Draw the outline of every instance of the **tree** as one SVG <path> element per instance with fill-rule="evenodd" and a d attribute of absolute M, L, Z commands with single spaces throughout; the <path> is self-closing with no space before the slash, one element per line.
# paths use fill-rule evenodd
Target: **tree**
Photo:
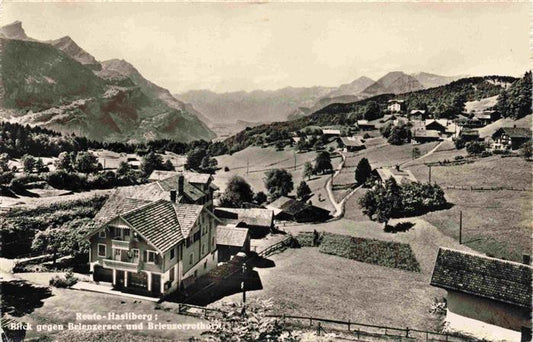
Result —
<path fill-rule="evenodd" d="M 57 160 L 55 161 L 55 165 L 56 169 L 60 170 L 64 170 L 68 172 L 74 171 L 73 170 L 73 163 L 74 157 L 72 153 L 66 152 L 61 152 L 58 156 Z"/>
<path fill-rule="evenodd" d="M 475 141 L 467 143 L 466 148 L 467 152 L 470 154 L 475 154 L 473 155 L 481 154 L 485 149 L 486 148 L 484 144 L 480 142 L 476 142 Z"/>
<path fill-rule="evenodd" d="M 317 156 L 315 160 L 315 172 L 318 173 L 324 173 L 327 171 L 331 171 L 333 168 L 331 162 L 331 158 L 329 153 L 324 151 L 325 152 L 320 152 Z"/>
<path fill-rule="evenodd" d="M 378 119 L 381 115 L 380 109 L 378 104 L 374 101 L 369 101 L 366 105 L 363 115 L 363 119 L 368 120 L 373 120 Z"/>
<path fill-rule="evenodd" d="M 294 186 L 292 179 L 292 175 L 288 171 L 284 169 L 273 169 L 275 170 L 270 170 L 265 173 L 266 176 L 265 181 L 265 186 L 272 198 L 272 199 L 276 199 L 282 196 L 286 196 L 288 194 L 293 190 Z"/>
<path fill-rule="evenodd" d="M 36 161 L 34 157 L 30 155 L 26 154 L 21 159 L 21 161 L 23 165 L 23 169 L 25 173 L 32 173 L 34 169 Z"/>
<path fill-rule="evenodd" d="M 313 176 L 314 172 L 313 166 L 312 166 L 311 162 L 305 162 L 304 165 L 304 177 L 306 177 L 309 181 L 312 176 Z"/>
<path fill-rule="evenodd" d="M 416 159 L 420 157 L 421 156 L 421 152 L 419 148 L 417 147 L 416 147 L 412 149 L 412 159 Z"/>
<path fill-rule="evenodd" d="M 366 192 L 360 200 L 359 203 L 363 210 L 363 213 L 371 219 L 375 218 L 378 222 L 383 223 L 385 229 L 387 226 L 388 222 L 394 213 L 400 212 L 402 203 L 401 200 L 400 188 L 392 176 L 390 179 L 386 180 L 384 185 L 379 184 L 373 189 Z"/>
<path fill-rule="evenodd" d="M 6 172 L 10 170 L 9 167 L 8 160 L 9 162 L 9 157 L 7 153 L 4 153 L 0 154 L 0 172 Z"/>
<path fill-rule="evenodd" d="M 254 196 L 254 200 L 256 204 L 260 205 L 267 201 L 267 197 L 265 193 L 261 191 L 260 191 Z"/>
<path fill-rule="evenodd" d="M 355 173 L 355 180 L 357 184 L 361 185 L 365 184 L 367 180 L 371 177 L 372 169 L 369 163 L 367 158 L 362 158 L 359 162 L 356 168 Z"/>
<path fill-rule="evenodd" d="M 209 172 L 214 172 L 214 171 L 218 165 L 218 163 L 216 159 L 207 155 L 202 159 L 201 164 L 198 169 L 200 170 L 198 171 Z"/>
<path fill-rule="evenodd" d="M 162 155 L 157 154 L 152 151 L 151 151 L 145 155 L 141 163 L 141 169 L 143 173 L 147 176 L 151 174 L 154 170 L 164 170 L 163 164 L 163 160 L 161 156 Z"/>
<path fill-rule="evenodd" d="M 42 159 L 43 158 L 37 158 L 35 162 L 35 168 L 37 173 L 45 172 L 46 168 Z"/>
<path fill-rule="evenodd" d="M 200 169 L 202 162 L 203 159 L 206 155 L 206 150 L 202 148 L 198 147 L 189 151 L 187 155 L 187 165 L 189 169 L 196 170 Z"/>
<path fill-rule="evenodd" d="M 167 159 L 163 164 L 164 171 L 165 170 L 170 171 L 174 171 L 175 169 L 175 168 L 171 161 L 169 160 L 171 159 Z"/>
<path fill-rule="evenodd" d="M 226 207 L 232 207 L 237 208 L 242 207 L 244 202 L 252 202 L 253 196 L 253 192 L 250 186 L 245 179 L 239 176 L 232 176 L 229 181 L 226 188 L 220 199 L 220 205 Z"/>
<path fill-rule="evenodd" d="M 394 126 L 391 130 L 390 135 L 388 139 L 388 142 L 393 145 L 401 145 L 406 142 L 409 142 L 411 138 L 411 133 L 408 127 L 403 125 L 401 126 Z"/>
<path fill-rule="evenodd" d="M 59 254 L 62 250 L 64 243 L 66 239 L 67 232 L 61 229 L 57 228 L 48 228 L 43 231 L 39 231 L 35 236 L 32 242 L 32 250 L 39 251 L 43 251 L 47 253 L 52 254 L 53 265 L 55 266 L 57 258 Z"/>
<path fill-rule="evenodd" d="M 533 155 L 532 146 L 530 142 L 523 144 L 522 148 L 522 153 L 523 157 L 527 160 L 531 159 L 532 155 Z"/>
<path fill-rule="evenodd" d="M 118 176 L 127 176 L 131 173 L 132 169 L 130 164 L 125 161 L 121 161 L 118 167 L 116 172 Z"/>
<path fill-rule="evenodd" d="M 300 199 L 304 199 L 313 192 L 311 190 L 310 188 L 306 182 L 302 180 L 298 186 L 297 189 L 297 197 Z"/>
<path fill-rule="evenodd" d="M 76 156 L 74 164 L 75 168 L 78 172 L 80 172 L 88 174 L 94 172 L 98 171 L 98 161 L 97 157 L 93 154 L 89 152 L 79 152 Z"/>

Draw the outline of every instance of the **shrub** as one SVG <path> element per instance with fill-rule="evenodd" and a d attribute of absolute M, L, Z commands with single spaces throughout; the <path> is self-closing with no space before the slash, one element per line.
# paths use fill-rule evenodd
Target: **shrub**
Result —
<path fill-rule="evenodd" d="M 464 159 L 464 156 L 458 155 L 457 157 L 456 155 L 454 159 L 457 160 L 455 161 L 462 160 Z"/>
<path fill-rule="evenodd" d="M 358 261 L 387 267 L 400 269 L 415 272 L 420 272 L 420 266 L 409 244 L 348 236 L 329 233 L 325 233 L 319 248 L 319 252 L 338 256 Z"/>
<path fill-rule="evenodd" d="M 485 158 L 490 156 L 493 154 L 489 151 L 486 150 L 482 152 L 480 156 L 483 158 Z"/>
<path fill-rule="evenodd" d="M 71 271 L 70 271 L 66 273 L 64 277 L 56 276 L 52 277 L 49 282 L 50 285 L 59 288 L 68 288 L 76 284 L 78 280 Z"/>
<path fill-rule="evenodd" d="M 369 133 L 365 133 L 363 136 L 364 139 L 368 139 L 371 138 L 370 134 Z"/>
<path fill-rule="evenodd" d="M 225 172 L 229 172 L 230 170 L 231 169 L 227 166 L 225 166 L 224 169 Z"/>
<path fill-rule="evenodd" d="M 480 142 L 470 142 L 466 145 L 466 149 L 469 154 L 475 154 L 473 155 L 480 154 L 484 151 L 485 151 L 486 145 Z"/>

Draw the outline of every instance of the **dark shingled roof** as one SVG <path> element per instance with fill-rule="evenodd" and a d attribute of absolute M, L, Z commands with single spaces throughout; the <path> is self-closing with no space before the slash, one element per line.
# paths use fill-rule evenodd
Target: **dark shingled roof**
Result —
<path fill-rule="evenodd" d="M 99 225 L 105 224 L 119 215 L 130 211 L 147 204 L 152 202 L 150 201 L 140 199 L 123 197 L 119 191 L 115 191 L 108 199 L 100 210 L 94 218 L 94 222 Z"/>
<path fill-rule="evenodd" d="M 163 200 L 159 200 L 128 212 L 121 216 L 129 225 L 151 244 L 163 253 L 182 240 L 183 240 L 183 234 L 172 202 Z"/>
<path fill-rule="evenodd" d="M 531 130 L 527 128 L 517 127 L 502 127 L 493 134 L 493 137 L 497 136 L 503 133 L 507 134 L 510 138 L 525 138 L 523 139 L 531 138 L 532 134 Z"/>
<path fill-rule="evenodd" d="M 483 256 L 445 248 L 440 248 L 438 254 L 431 281 L 431 285 L 449 290 L 453 290 L 506 303 L 515 305 L 529 309 L 531 308 L 532 276 L 533 268 L 529 265 Z"/>
<path fill-rule="evenodd" d="M 205 196 L 205 193 L 193 185 L 188 181 L 184 181 L 184 193 L 191 201 L 195 202 Z M 157 182 L 163 191 L 168 192 L 172 190 L 177 190 L 178 180 L 179 175 L 176 175 Z"/>

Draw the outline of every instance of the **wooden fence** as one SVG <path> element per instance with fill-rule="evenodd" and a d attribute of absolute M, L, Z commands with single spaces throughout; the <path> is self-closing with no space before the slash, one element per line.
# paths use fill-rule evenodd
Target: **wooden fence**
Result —
<path fill-rule="evenodd" d="M 445 189 L 458 190 L 480 191 L 500 191 L 504 190 L 515 191 L 531 191 L 531 189 L 524 188 L 508 187 L 503 186 L 497 187 L 484 187 L 464 186 L 444 186 Z"/>
<path fill-rule="evenodd" d="M 406 328 L 401 328 L 395 327 L 354 322 L 349 320 L 345 321 L 325 318 L 321 318 L 306 316 L 278 315 L 266 315 L 266 317 L 277 318 L 284 320 L 296 320 L 302 322 L 309 322 L 309 327 L 313 327 L 313 323 L 317 323 L 317 332 L 324 331 L 322 323 L 333 325 L 337 325 L 346 326 L 348 332 L 354 334 L 359 338 L 362 336 L 378 336 L 410 341 L 414 340 L 419 341 L 447 341 L 451 342 L 468 341 L 477 341 L 474 339 L 454 334 L 439 333 L 440 332 Z"/>
<path fill-rule="evenodd" d="M 289 247 L 293 239 L 293 235 L 289 235 L 289 236 L 275 244 L 272 245 L 266 248 L 260 252 L 258 252 L 258 256 L 261 257 L 267 257 L 276 251 L 282 248 Z"/>

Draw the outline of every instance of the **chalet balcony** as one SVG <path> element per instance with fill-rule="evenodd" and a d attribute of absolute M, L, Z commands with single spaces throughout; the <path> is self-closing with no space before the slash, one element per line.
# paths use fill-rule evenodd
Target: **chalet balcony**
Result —
<path fill-rule="evenodd" d="M 121 270 L 138 273 L 142 268 L 142 263 L 140 262 L 128 262 L 109 259 L 103 259 L 103 265 L 105 268 L 109 268 Z"/>
<path fill-rule="evenodd" d="M 123 239 L 119 237 L 114 237 L 116 238 L 112 238 L 112 246 L 110 246 L 114 249 L 122 249 L 129 250 L 130 248 L 130 244 L 131 240 L 129 239 Z"/>

